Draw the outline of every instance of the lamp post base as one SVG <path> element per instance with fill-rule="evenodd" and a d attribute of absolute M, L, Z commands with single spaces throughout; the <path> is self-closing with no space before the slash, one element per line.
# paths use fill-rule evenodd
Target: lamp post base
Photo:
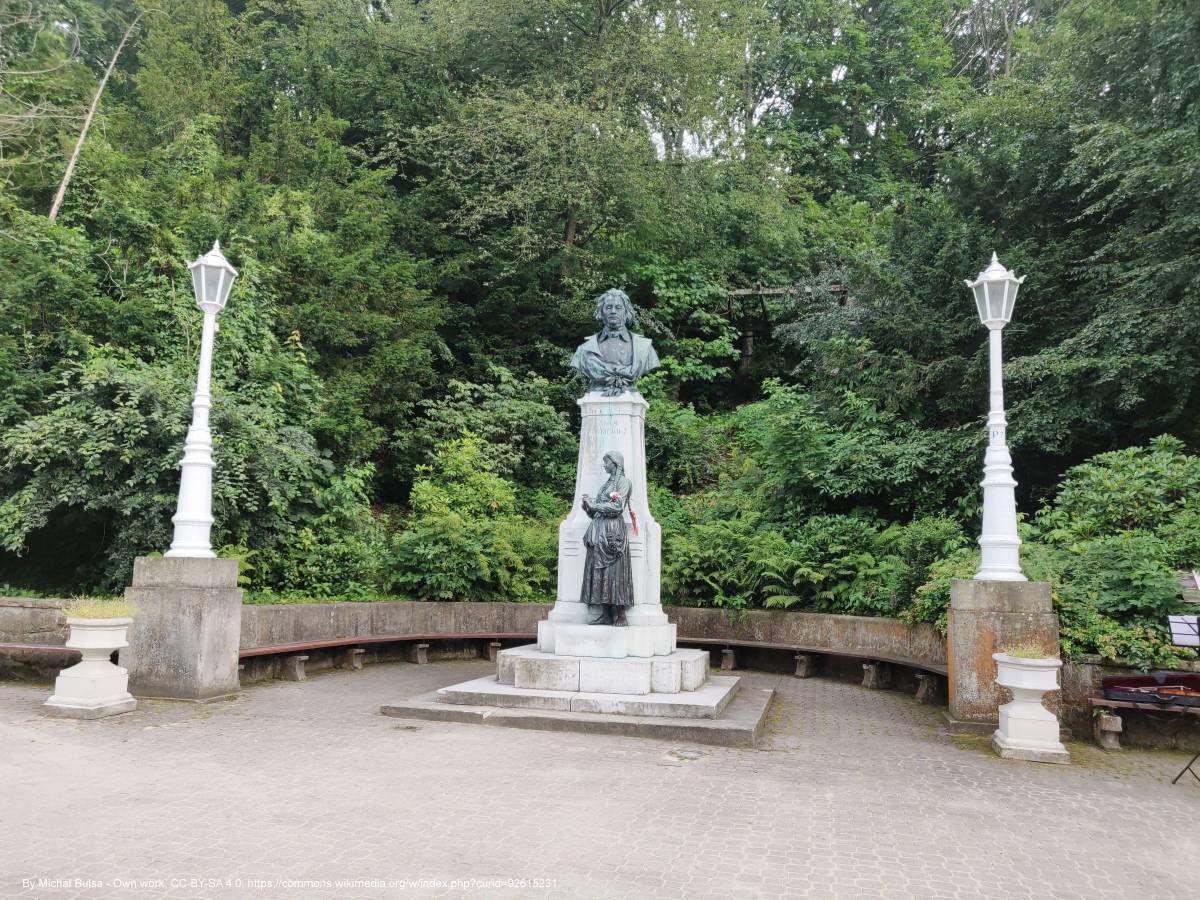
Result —
<path fill-rule="evenodd" d="M 1007 701 L 1007 691 L 996 684 L 997 668 L 992 654 L 1017 644 L 1036 643 L 1050 656 L 1057 654 L 1060 622 L 1053 610 L 1049 583 L 1003 580 L 954 580 L 951 586 L 951 602 L 947 629 L 949 714 L 955 722 L 998 725 L 1000 705 Z"/>
<path fill-rule="evenodd" d="M 209 700 L 237 693 L 240 689 L 238 662 L 241 626 L 242 592 L 237 586 L 238 564 L 236 560 L 180 557 L 136 559 L 133 583 L 126 591 L 126 597 L 140 609 L 128 631 L 129 646 L 121 651 L 120 661 L 129 671 L 129 690 L 136 696 L 184 700 Z"/>

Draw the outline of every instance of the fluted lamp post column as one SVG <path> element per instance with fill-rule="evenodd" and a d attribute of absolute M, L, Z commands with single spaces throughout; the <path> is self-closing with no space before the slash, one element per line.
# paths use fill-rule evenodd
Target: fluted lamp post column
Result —
<path fill-rule="evenodd" d="M 980 568 L 974 578 L 980 581 L 1026 581 L 1019 564 L 1019 544 L 1012 460 L 1006 442 L 1006 422 L 1003 399 L 1001 331 L 1010 320 L 1019 287 L 1024 280 L 1002 266 L 993 252 L 991 264 L 972 281 L 965 282 L 973 293 L 981 322 L 989 331 L 990 408 L 987 423 L 989 439 L 984 462 L 982 531 L 979 542 L 982 551 Z"/>
<path fill-rule="evenodd" d="M 174 537 L 166 557 L 214 557 L 210 541 L 212 522 L 212 440 L 209 424 L 212 355 L 218 315 L 224 308 L 237 273 L 221 252 L 219 241 L 215 241 L 212 250 L 187 265 L 191 271 L 196 302 L 203 313 L 203 320 L 199 367 L 193 403 L 193 418 L 187 434 L 181 466 L 181 480 L 176 513 L 173 517 Z"/>

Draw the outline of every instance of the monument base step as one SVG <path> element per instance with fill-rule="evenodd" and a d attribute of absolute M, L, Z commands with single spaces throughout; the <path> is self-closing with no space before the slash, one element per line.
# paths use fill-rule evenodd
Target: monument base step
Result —
<path fill-rule="evenodd" d="M 751 688 L 738 691 L 718 718 L 694 718 L 595 713 L 539 708 L 519 708 L 444 702 L 435 691 L 399 703 L 380 707 L 385 716 L 433 721 L 455 722 L 550 731 L 621 735 L 731 747 L 754 747 L 764 731 L 767 713 L 774 696 L 774 688 Z M 648 698 L 640 697 L 633 700 L 643 702 Z"/>
<path fill-rule="evenodd" d="M 632 657 L 614 658 L 564 655 L 542 652 L 536 644 L 501 650 L 497 656 L 497 681 L 501 684 L 523 689 L 629 695 L 670 694 L 695 691 L 705 684 L 708 675 L 709 653 L 704 650 L 690 649 L 676 650 L 668 655 L 649 658 Z M 592 632 L 602 626 L 579 626 Z"/>
<path fill-rule="evenodd" d="M 538 646 L 543 652 L 563 656 L 596 657 L 618 659 L 629 657 L 647 658 L 672 654 L 676 647 L 676 626 L 670 623 L 647 625 L 630 624 L 626 626 L 588 625 L 543 620 L 538 623 Z"/>
<path fill-rule="evenodd" d="M 736 692 L 739 678 L 727 676 L 713 676 L 698 690 L 668 694 L 625 694 L 556 690 L 538 690 L 503 684 L 492 675 L 440 689 L 436 694 L 438 700 L 444 703 L 513 708 L 675 718 L 718 718 Z"/>

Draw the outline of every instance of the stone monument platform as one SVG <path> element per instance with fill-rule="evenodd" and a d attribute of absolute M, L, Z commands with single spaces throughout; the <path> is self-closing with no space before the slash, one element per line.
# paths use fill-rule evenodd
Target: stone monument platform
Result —
<path fill-rule="evenodd" d="M 718 718 L 734 696 L 739 678 L 716 675 L 695 691 L 675 694 L 652 693 L 626 695 L 596 692 L 525 689 L 499 683 L 493 676 L 483 678 L 443 688 L 436 692 L 437 701 L 451 704 L 520 709 L 531 709 L 676 718 Z"/>
<path fill-rule="evenodd" d="M 629 698 L 613 695 L 566 692 L 543 692 L 543 706 L 504 706 L 496 702 L 501 693 L 493 676 L 381 706 L 380 713 L 389 717 L 537 730 L 630 736 L 732 747 L 754 748 L 765 729 L 767 714 L 775 694 L 775 688 L 756 687 L 729 692 L 726 704 L 718 716 L 709 718 L 663 715 L 654 694 Z M 486 694 L 473 697 L 469 688 L 481 681 Z M 698 703 L 705 703 L 704 694 L 699 691 L 690 694 Z M 616 712 L 616 703 L 627 702 L 624 712 Z M 456 692 L 454 702 L 448 702 L 445 692 Z M 719 684 L 726 676 L 713 676 L 709 681 Z M 594 708 L 603 712 L 587 711 L 594 701 Z M 514 696 L 519 689 L 507 688 Z"/>
<path fill-rule="evenodd" d="M 698 690 L 708 678 L 709 656 L 707 651 L 691 649 L 676 650 L 665 656 L 649 658 L 610 658 L 588 654 L 570 655 L 542 652 L 535 644 L 501 651 L 497 658 L 497 683 L 523 689 L 591 692 L 610 694 L 644 695 L 652 693 L 673 694 Z M 579 626 L 593 632 L 601 626 Z"/>
<path fill-rule="evenodd" d="M 497 658 L 497 674 L 440 689 L 435 698 L 444 703 L 677 718 L 718 718 L 735 693 L 740 679 L 730 676 L 709 677 L 707 651 L 683 649 L 662 657 L 617 659 L 543 653 L 535 644 L 501 651 Z"/>
<path fill-rule="evenodd" d="M 562 731 L 576 731 L 686 740 L 728 746 L 754 747 L 761 733 L 775 692 L 769 689 L 740 693 L 738 676 L 710 675 L 708 650 L 674 649 L 662 656 L 572 656 L 542 651 L 536 643 L 499 651 L 496 674 L 456 684 L 400 703 L 383 705 L 380 712 L 387 716 Z M 575 627 L 588 632 L 632 632 L 630 628 L 580 625 Z"/>

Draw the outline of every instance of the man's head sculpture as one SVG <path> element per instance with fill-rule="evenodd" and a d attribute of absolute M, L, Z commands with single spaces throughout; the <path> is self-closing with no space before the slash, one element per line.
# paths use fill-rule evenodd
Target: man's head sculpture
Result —
<path fill-rule="evenodd" d="M 620 289 L 612 288 L 597 297 L 594 310 L 594 317 L 598 322 L 605 322 L 604 309 L 607 303 L 614 302 L 620 302 L 624 308 L 624 323 L 627 328 L 633 326 L 636 321 L 636 314 L 635 309 L 628 295 Z"/>
<path fill-rule="evenodd" d="M 587 382 L 589 394 L 599 394 L 606 397 L 616 397 L 628 392 L 636 392 L 637 379 L 660 365 L 650 339 L 630 331 L 636 320 L 636 313 L 628 295 L 623 290 L 612 288 L 595 299 L 594 317 L 601 325 L 600 331 L 586 338 L 573 354 L 570 365 Z"/>

